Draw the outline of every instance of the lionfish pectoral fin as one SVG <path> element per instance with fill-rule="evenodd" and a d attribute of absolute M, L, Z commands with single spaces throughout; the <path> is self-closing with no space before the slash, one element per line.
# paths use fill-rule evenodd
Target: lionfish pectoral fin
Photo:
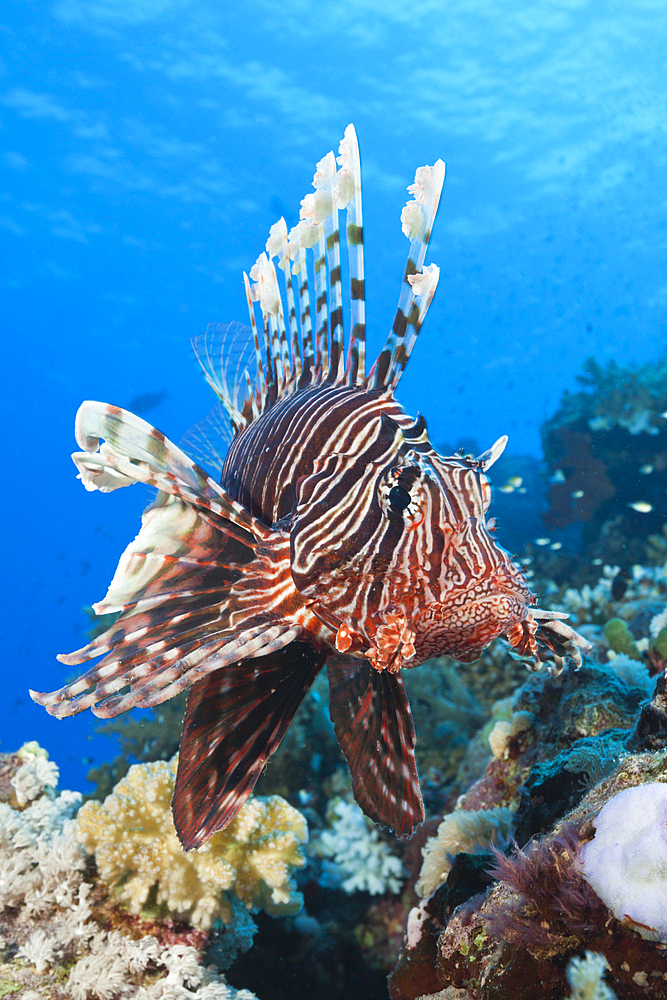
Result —
<path fill-rule="evenodd" d="M 274 554 L 278 534 L 254 518 L 179 449 L 139 418 L 108 404 L 84 403 L 77 416 L 77 441 L 86 450 L 77 456 L 83 472 L 99 471 L 104 481 L 110 473 L 159 487 L 157 499 L 144 514 L 139 534 L 124 552 L 105 599 L 95 607 L 102 612 L 122 612 L 112 626 L 80 650 L 58 657 L 69 665 L 78 665 L 102 656 L 102 660 L 76 680 L 51 693 L 32 692 L 32 698 L 59 719 L 89 708 L 99 717 L 110 718 L 136 706 L 150 707 L 169 699 L 208 674 L 238 660 L 268 655 L 294 641 L 302 633 L 299 624 L 267 611 L 267 593 L 247 588 L 239 595 L 233 585 L 254 572 L 262 574 L 265 563 L 258 553 L 267 549 Z M 101 436 L 109 444 L 100 447 Z"/>
<path fill-rule="evenodd" d="M 179 838 L 186 851 L 199 846 L 229 824 L 251 792 L 268 759 L 277 749 L 298 707 L 322 666 L 325 656 L 308 643 L 297 641 L 267 656 L 233 663 L 205 677 L 194 685 L 189 694 L 184 723 L 173 803 L 173 818 Z"/>
<path fill-rule="evenodd" d="M 241 505 L 235 501 L 200 467 L 156 428 L 130 412 L 111 404 L 86 400 L 77 411 L 75 427 L 76 441 L 83 450 L 72 455 L 85 489 L 106 492 L 139 482 L 152 486 L 197 508 L 204 517 L 223 518 L 223 530 L 244 540 L 251 540 L 255 537 L 269 537 L 272 530 L 255 518 Z"/>
<path fill-rule="evenodd" d="M 590 653 L 592 649 L 591 643 L 578 633 L 564 621 L 570 616 L 564 613 L 543 609 L 531 608 L 527 616 L 506 631 L 505 636 L 511 647 L 510 653 L 516 658 L 524 660 L 532 659 L 534 665 L 533 669 L 540 669 L 544 664 L 539 655 L 539 647 L 546 647 L 554 653 L 555 666 L 550 667 L 552 673 L 557 675 L 562 671 L 566 657 L 570 657 L 577 671 L 582 665 L 582 656 Z"/>
<path fill-rule="evenodd" d="M 416 739 L 408 698 L 400 675 L 374 670 L 368 662 L 341 655 L 330 657 L 327 663 L 330 692 L 330 713 L 338 741 L 350 767 L 355 797 L 362 810 L 374 821 L 393 830 L 399 836 L 411 834 L 424 819 L 425 815 L 415 756 Z"/>

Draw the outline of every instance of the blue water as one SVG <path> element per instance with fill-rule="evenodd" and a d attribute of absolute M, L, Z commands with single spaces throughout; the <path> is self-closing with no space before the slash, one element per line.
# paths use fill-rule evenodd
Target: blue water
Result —
<path fill-rule="evenodd" d="M 445 191 L 428 256 L 443 268 L 438 294 L 398 395 L 408 410 L 424 412 L 435 443 L 475 437 L 483 448 L 507 431 L 513 452 L 539 455 L 539 428 L 588 355 L 627 362 L 648 360 L 665 350 L 667 290 L 667 8 L 662 0 L 531 2 L 436 0 L 413 5 L 395 0 L 244 0 L 25 0 L 2 8 L 0 67 L 2 282 L 4 534 L 1 660 L 5 676 L 0 751 L 37 737 L 61 765 L 63 785 L 84 789 L 87 768 L 115 752 L 88 715 L 58 723 L 27 699 L 27 686 L 50 691 L 68 676 L 54 654 L 81 646 L 88 623 L 80 608 L 103 596 L 121 550 L 136 532 L 146 496 L 139 486 L 107 496 L 85 493 L 71 463 L 74 412 L 84 398 L 124 404 L 151 393 L 144 415 L 175 440 L 205 415 L 213 400 L 189 355 L 189 340 L 212 321 L 245 320 L 241 271 L 251 267 L 280 213 L 292 225 L 317 161 L 354 121 L 360 140 L 364 181 L 368 322 L 378 346 L 392 321 L 407 244 L 398 219 L 417 165 L 447 160 Z"/>

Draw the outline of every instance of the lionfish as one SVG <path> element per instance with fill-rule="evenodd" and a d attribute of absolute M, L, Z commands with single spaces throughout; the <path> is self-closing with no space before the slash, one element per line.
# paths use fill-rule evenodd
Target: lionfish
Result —
<path fill-rule="evenodd" d="M 321 668 L 326 665 L 334 730 L 351 772 L 355 797 L 368 817 L 404 836 L 425 818 L 415 755 L 415 732 L 401 671 L 443 654 L 471 662 L 497 637 L 504 636 L 516 654 L 540 665 L 550 649 L 556 671 L 568 654 L 578 666 L 589 644 L 561 620 L 566 615 L 538 609 L 523 574 L 493 538 L 494 523 L 485 520 L 492 492 L 485 473 L 506 446 L 504 437 L 480 457 L 443 457 L 431 446 L 423 417 L 410 418 L 393 397 L 438 284 L 439 268 L 424 261 L 444 179 L 444 162 L 419 168 L 400 221 L 410 244 L 396 316 L 384 348 L 366 371 L 363 239 L 359 152 L 354 127 L 348 126 L 336 157 L 331 151 L 317 165 L 312 192 L 301 201 L 300 222 L 289 232 L 283 218 L 271 228 L 267 246 L 245 280 L 251 327 L 213 327 L 195 348 L 207 379 L 229 416 L 233 433 L 218 483 L 150 423 L 114 405 L 87 401 L 77 411 L 74 461 L 86 489 L 106 492 L 138 482 L 157 487 L 157 497 L 144 514 L 139 534 L 124 552 L 105 599 L 94 606 L 98 614 L 120 613 L 112 626 L 80 650 L 57 658 L 70 666 L 103 657 L 80 678 L 49 694 L 31 692 L 32 697 L 58 719 L 89 709 L 107 719 L 134 707 L 151 708 L 189 688 L 173 803 L 174 822 L 184 849 L 196 848 L 229 823 L 249 794 Z M 245 330 L 256 365 L 254 380 L 245 370 L 231 381 L 228 342 Z M 350 334 L 345 348 L 339 217 L 344 208 L 348 257 Z"/>

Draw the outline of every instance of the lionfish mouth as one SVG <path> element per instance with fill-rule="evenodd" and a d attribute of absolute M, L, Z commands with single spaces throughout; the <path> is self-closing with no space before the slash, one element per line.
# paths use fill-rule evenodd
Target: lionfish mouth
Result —
<path fill-rule="evenodd" d="M 459 659 L 462 653 L 473 653 L 475 659 L 491 641 L 524 620 L 528 613 L 528 606 L 525 600 L 514 592 L 496 590 L 473 600 L 468 600 L 453 608 L 447 603 L 434 602 L 421 610 L 415 618 L 414 625 L 419 662 L 423 661 L 422 651 L 427 651 L 426 656 L 447 654 Z M 437 646 L 438 653 L 430 651 Z"/>

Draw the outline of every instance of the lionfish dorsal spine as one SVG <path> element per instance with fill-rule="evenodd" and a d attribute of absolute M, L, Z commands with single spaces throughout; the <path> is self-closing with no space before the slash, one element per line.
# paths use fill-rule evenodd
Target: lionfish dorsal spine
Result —
<path fill-rule="evenodd" d="M 315 338 L 316 372 L 319 378 L 323 380 L 327 378 L 329 373 L 328 313 L 327 304 L 327 282 L 325 238 L 322 226 L 320 232 L 314 266 L 314 272 L 316 303 L 316 334 Z"/>
<path fill-rule="evenodd" d="M 324 233 L 329 281 L 329 313 L 330 335 L 329 381 L 339 382 L 344 373 L 344 338 L 340 244 L 339 211 L 333 186 L 336 173 L 335 159 L 332 152 L 330 155 L 333 162 L 333 173 L 330 181 L 331 195 L 331 210 L 324 220 Z"/>
<path fill-rule="evenodd" d="M 289 339 L 295 381 L 299 382 L 301 378 L 303 369 L 301 351 L 299 340 L 294 291 L 288 248 L 288 232 L 285 220 L 281 217 L 271 228 L 266 245 L 266 252 L 269 258 L 276 257 L 284 276 L 288 311 Z"/>
<path fill-rule="evenodd" d="M 351 329 L 346 368 L 347 382 L 351 385 L 363 384 L 365 380 L 365 299 L 363 233 L 360 158 L 356 132 L 352 125 L 348 125 L 339 147 L 338 162 L 342 168 L 339 172 L 341 199 L 347 195 L 346 210 L 346 239 L 348 251 L 350 290 L 350 319 Z"/>
<path fill-rule="evenodd" d="M 296 266 L 292 267 L 292 272 L 297 280 L 299 294 L 300 312 L 301 335 L 303 355 L 304 375 L 314 372 L 315 363 L 312 326 L 312 319 L 308 279 L 306 251 L 304 247 L 300 247 L 296 256 Z"/>
<path fill-rule="evenodd" d="M 267 377 L 265 368 L 263 352 L 260 343 L 256 320 L 255 313 L 252 303 L 250 282 L 248 276 L 244 270 L 243 277 L 255 352 L 257 376 L 257 390 L 260 401 L 265 400 L 267 392 Z M 265 348 L 268 354 L 268 345 L 264 344 Z"/>
<path fill-rule="evenodd" d="M 413 198 L 407 202 L 401 213 L 402 232 L 410 239 L 410 248 L 404 272 L 403 282 L 397 310 L 389 337 L 369 376 L 369 381 L 377 388 L 395 389 L 406 366 L 436 289 L 439 276 L 439 268 L 434 264 L 424 267 L 424 261 L 445 177 L 445 163 L 440 159 L 432 166 L 424 166 L 417 169 L 414 183 L 407 188 Z"/>
<path fill-rule="evenodd" d="M 271 228 L 266 247 L 245 280 L 258 372 L 254 398 L 260 414 L 274 402 L 308 384 L 325 382 L 394 391 L 411 353 L 437 285 L 439 270 L 435 264 L 423 266 L 444 180 L 445 166 L 442 161 L 418 169 L 409 191 L 412 196 L 401 214 L 403 231 L 411 242 L 396 316 L 386 345 L 367 376 L 366 371 L 365 286 L 360 161 L 355 129 L 349 125 L 340 144 L 338 158 L 331 151 L 318 162 L 313 181 L 314 191 L 302 198 L 299 222 L 288 232 L 283 218 Z M 345 345 L 339 211 L 346 209 L 345 230 L 349 268 L 349 306 L 350 334 L 346 353 Z M 237 399 L 229 412 L 235 425 L 245 426 L 254 417 L 255 409 L 246 398 L 242 407 Z M 308 249 L 313 252 L 314 301 L 309 290 Z M 262 316 L 263 346 L 258 331 L 254 304 L 258 304 Z M 274 259 L 284 278 L 285 290 L 281 292 Z M 289 336 L 284 314 L 288 316 Z"/>

